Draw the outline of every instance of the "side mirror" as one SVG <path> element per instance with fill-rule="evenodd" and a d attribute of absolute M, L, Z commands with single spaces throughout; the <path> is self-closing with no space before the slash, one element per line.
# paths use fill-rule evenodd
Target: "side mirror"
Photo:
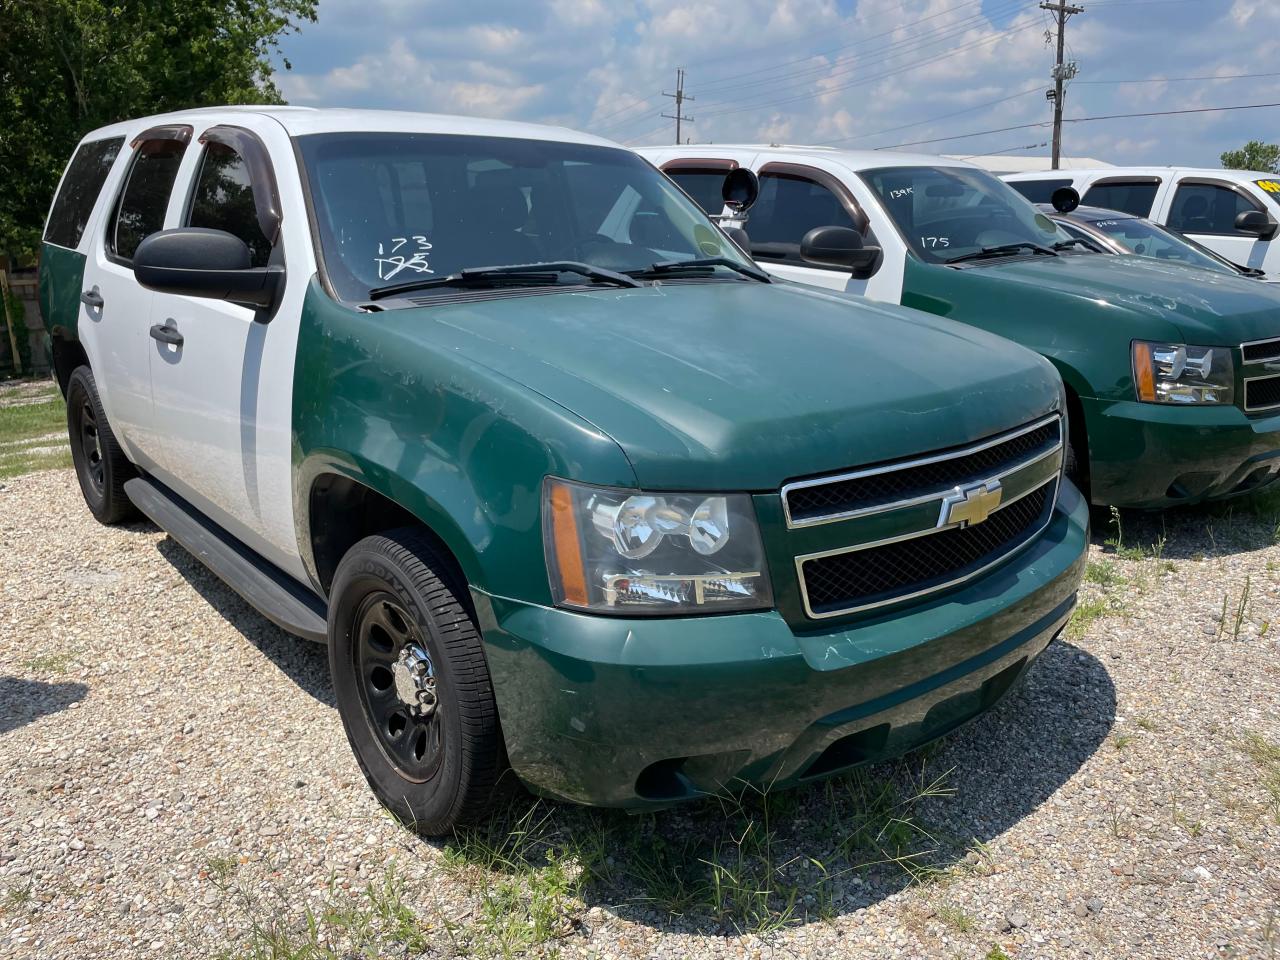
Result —
<path fill-rule="evenodd" d="M 1072 186 L 1064 186 L 1054 190 L 1051 196 L 1051 204 L 1056 211 L 1063 214 L 1069 214 L 1079 207 L 1081 200 L 1080 194 Z"/>
<path fill-rule="evenodd" d="M 818 265 L 848 267 L 856 278 L 863 279 L 873 274 L 880 261 L 881 247 L 865 245 L 861 232 L 842 226 L 821 226 L 811 230 L 801 239 L 800 254 L 804 260 Z"/>
<path fill-rule="evenodd" d="M 242 240 L 227 232 L 213 229 L 188 227 L 160 231 L 149 236 L 140 243 L 133 257 L 134 275 L 142 286 L 161 292 L 222 300 L 263 311 L 262 320 L 270 319 L 269 311 L 275 306 L 284 286 L 285 272 L 281 266 L 251 267 L 251 251 Z"/>
<path fill-rule="evenodd" d="M 1257 210 L 1247 210 L 1238 214 L 1234 222 L 1234 226 L 1237 231 L 1255 236 L 1267 241 L 1276 235 L 1279 225 L 1268 216 L 1265 212 Z"/>
<path fill-rule="evenodd" d="M 744 228 L 737 226 L 723 226 L 722 230 L 745 255 L 751 257 L 751 243 L 747 232 Z"/>
<path fill-rule="evenodd" d="M 722 199 L 735 215 L 741 215 L 755 203 L 759 193 L 759 179 L 753 171 L 743 168 L 736 168 L 727 174 L 722 186 Z"/>

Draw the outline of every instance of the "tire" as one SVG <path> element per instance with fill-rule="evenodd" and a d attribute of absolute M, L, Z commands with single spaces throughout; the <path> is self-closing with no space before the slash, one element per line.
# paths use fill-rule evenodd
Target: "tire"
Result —
<path fill-rule="evenodd" d="M 491 680 L 478 629 L 459 585 L 431 538 L 422 530 L 406 528 L 361 539 L 342 559 L 335 574 L 330 595 L 329 636 L 330 665 L 337 705 L 350 745 L 369 784 L 383 805 L 407 826 L 426 836 L 440 836 L 485 818 L 497 797 L 511 783 Z"/>
<path fill-rule="evenodd" d="M 85 502 L 95 519 L 106 525 L 116 524 L 136 517 L 138 512 L 124 491 L 124 483 L 138 474 L 135 467 L 129 462 L 111 430 L 97 390 L 93 374 L 88 366 L 82 365 L 74 370 L 68 381 L 66 397 L 68 431 L 74 467 Z"/>

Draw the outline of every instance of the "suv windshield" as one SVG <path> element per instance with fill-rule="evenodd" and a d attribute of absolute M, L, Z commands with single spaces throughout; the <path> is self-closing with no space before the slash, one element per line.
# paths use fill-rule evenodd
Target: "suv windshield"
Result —
<path fill-rule="evenodd" d="M 1233 266 L 1182 238 L 1144 219 L 1130 218 L 1118 218 L 1092 221 L 1090 226 L 1111 238 L 1133 254 L 1165 260 L 1172 260 L 1223 272 L 1238 272 Z"/>
<path fill-rule="evenodd" d="M 1012 256 L 1021 252 L 1012 245 L 1027 244 L 1050 249 L 1071 237 L 1006 184 L 983 171 L 960 167 L 895 167 L 865 171 L 860 176 L 875 191 L 904 238 L 916 254 L 930 263 L 946 263 L 982 252 L 986 248 L 1010 246 L 1007 255 Z"/>
<path fill-rule="evenodd" d="M 642 271 L 659 262 L 715 258 L 750 264 L 698 207 L 646 161 L 622 148 L 508 138 L 426 134 L 342 133 L 304 136 L 298 142 L 310 183 L 315 219 L 328 278 L 341 298 L 354 301 L 368 299 L 371 290 L 392 284 L 446 277 L 468 268 L 571 261 L 613 271 Z M 582 274 L 564 274 L 568 282 L 582 282 Z M 732 269 L 719 269 L 727 277 L 742 278 Z"/>

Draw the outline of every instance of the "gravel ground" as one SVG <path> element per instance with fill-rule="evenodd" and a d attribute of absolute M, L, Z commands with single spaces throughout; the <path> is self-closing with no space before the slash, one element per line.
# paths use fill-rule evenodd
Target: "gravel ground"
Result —
<path fill-rule="evenodd" d="M 1083 604 L 1068 638 L 1051 646 L 1020 689 L 987 717 L 933 748 L 828 785 L 731 803 L 712 801 L 642 818 L 520 800 L 491 828 L 441 844 L 421 841 L 386 818 L 364 785 L 335 716 L 323 649 L 285 636 L 252 611 L 164 535 L 146 524 L 103 529 L 84 510 L 72 472 L 59 469 L 4 482 L 0 495 L 0 957 L 417 957 L 421 956 L 1063 958 L 1273 958 L 1280 954 L 1280 530 L 1280 502 L 1125 518 L 1121 543 L 1095 543 Z"/>

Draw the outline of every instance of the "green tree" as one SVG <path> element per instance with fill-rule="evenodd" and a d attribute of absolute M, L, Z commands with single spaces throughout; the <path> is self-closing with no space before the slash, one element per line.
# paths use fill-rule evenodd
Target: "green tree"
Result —
<path fill-rule="evenodd" d="M 1220 158 L 1223 167 L 1229 169 L 1249 170 L 1270 173 L 1280 173 L 1280 145 L 1267 143 L 1257 140 L 1251 140 L 1243 148 L 1222 153 Z"/>
<path fill-rule="evenodd" d="M 283 102 L 272 80 L 271 59 L 284 35 L 315 19 L 316 0 L 0 0 L 0 252 L 29 257 L 37 247 L 43 222 L 61 171 L 79 139 L 91 129 L 128 118 L 203 105 Z"/>

